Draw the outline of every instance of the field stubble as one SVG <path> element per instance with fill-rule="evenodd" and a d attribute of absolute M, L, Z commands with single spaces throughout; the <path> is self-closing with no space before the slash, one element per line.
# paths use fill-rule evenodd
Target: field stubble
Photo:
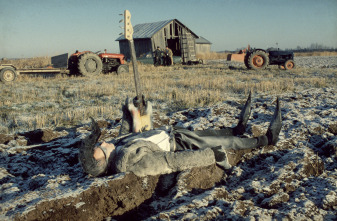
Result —
<path fill-rule="evenodd" d="M 0 133 L 11 133 L 41 128 L 70 127 L 87 123 L 90 116 L 96 119 L 114 120 L 122 116 L 121 105 L 127 97 L 135 97 L 135 90 L 131 65 L 130 73 L 121 75 L 111 74 L 92 77 L 72 77 L 57 75 L 50 77 L 21 75 L 16 82 L 9 84 L 0 84 Z M 316 87 L 336 87 L 337 83 L 336 77 L 337 73 L 336 69 L 327 69 L 315 68 L 309 69 L 299 68 L 289 71 L 279 70 L 276 66 L 272 66 L 265 70 L 253 71 L 238 67 L 231 67 L 222 63 L 191 66 L 176 65 L 169 67 L 153 67 L 153 65 L 140 65 L 139 70 L 145 96 L 149 100 L 153 102 L 154 112 L 161 110 L 166 113 L 184 109 L 213 105 L 225 101 L 231 97 L 245 98 L 250 89 L 257 97 L 266 94 L 276 94 Z"/>

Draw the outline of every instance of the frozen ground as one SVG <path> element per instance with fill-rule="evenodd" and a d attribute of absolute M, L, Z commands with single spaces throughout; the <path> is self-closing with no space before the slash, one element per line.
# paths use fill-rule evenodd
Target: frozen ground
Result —
<path fill-rule="evenodd" d="M 77 127 L 56 130 L 40 130 L 12 135 L 0 134 L 0 220 L 99 220 L 104 218 L 108 220 L 136 219 L 149 220 L 252 220 L 337 220 L 337 93 L 336 88 L 313 88 L 287 93 L 280 93 L 283 121 L 283 126 L 278 144 L 256 149 L 243 155 L 231 170 L 225 172 L 220 181 L 207 188 L 189 188 L 188 184 L 192 178 L 201 182 L 206 172 L 213 175 L 211 170 L 205 169 L 199 174 L 187 171 L 174 175 L 175 184 L 166 188 L 164 193 L 150 188 L 155 187 L 162 189 L 153 177 L 141 178 L 132 177 L 124 183 L 129 174 L 121 174 L 100 178 L 90 178 L 83 173 L 77 159 L 79 141 L 88 134 L 88 125 L 81 125 Z M 194 130 L 234 126 L 237 122 L 237 115 L 245 99 L 244 97 L 235 96 L 215 106 L 180 111 L 167 116 L 155 115 L 155 125 L 174 124 Z M 265 133 L 274 110 L 276 96 L 258 93 L 253 95 L 253 108 L 246 136 L 257 136 Z M 298 67 L 326 69 L 336 69 L 337 57 L 296 57 L 295 61 Z M 102 139 L 112 139 L 118 132 L 120 124 L 118 118 L 99 122 L 103 132 Z M 143 192 L 132 192 L 138 184 L 146 191 L 150 191 L 150 197 L 142 196 Z M 117 208 L 102 207 L 114 197 L 117 199 Z M 125 189 L 129 195 L 117 195 L 118 189 Z M 122 216 L 114 211 L 131 211 Z M 233 64 L 225 61 L 212 61 L 218 63 Z M 103 192 L 107 190 L 113 193 Z"/>
<path fill-rule="evenodd" d="M 149 218 L 149 220 L 160 218 L 182 220 L 203 220 L 214 219 L 221 220 L 225 219 L 240 220 L 244 219 L 253 220 L 287 219 L 292 220 L 335 220 L 337 216 L 337 164 L 336 160 L 337 154 L 337 141 L 336 134 L 337 118 L 336 91 L 329 89 L 313 89 L 294 94 L 281 94 L 283 117 L 284 123 L 279 142 L 275 149 L 267 150 L 263 148 L 246 155 L 241 163 L 233 168 L 224 179 L 224 183 L 198 195 L 187 193 L 177 197 L 162 211 L 158 210 L 157 214 Z M 271 108 L 269 104 L 273 101 L 272 97 L 267 96 L 255 100 L 256 108 L 254 108 L 253 117 L 251 124 L 265 129 L 267 125 L 264 121 L 269 119 Z M 214 122 L 210 114 L 206 118 L 200 117 L 183 125 L 195 127 L 202 127 L 199 122 Z M 317 176 L 307 176 L 305 169 L 308 162 L 313 165 L 317 165 Z M 318 165 L 322 162 L 324 166 L 322 174 L 318 175 L 320 169 Z M 155 209 L 159 202 L 154 202 L 151 204 Z M 268 103 L 267 107 L 263 108 L 263 103 Z"/>
<path fill-rule="evenodd" d="M 137 211 L 133 211 L 133 216 L 149 220 L 159 219 L 166 220 L 206 220 L 213 219 L 252 220 L 287 219 L 294 220 L 335 220 L 337 208 L 337 137 L 337 114 L 336 110 L 337 90 L 330 88 L 310 89 L 299 92 L 281 94 L 283 122 L 279 143 L 274 147 L 260 148 L 244 155 L 239 163 L 224 175 L 221 182 L 206 190 L 188 190 L 184 181 L 187 171 L 178 175 L 179 182 L 164 195 L 154 196 L 144 204 Z M 101 185 L 115 179 L 120 179 L 120 175 L 103 178 L 89 178 L 83 174 L 77 159 L 78 141 L 88 133 L 85 126 L 71 130 L 50 132 L 55 139 L 45 142 L 28 140 L 29 134 L 23 134 L 0 144 L 1 158 L 0 168 L 1 196 L 0 200 L 1 220 L 11 220 L 34 210 L 42 202 L 73 197 L 80 199 L 82 192 Z M 193 129 L 217 128 L 222 125 L 233 126 L 237 122 L 236 116 L 243 100 L 233 99 L 212 107 L 177 112 L 166 118 L 170 124 L 176 124 Z M 274 109 L 275 96 L 259 94 L 253 98 L 253 110 L 246 136 L 264 134 Z M 112 136 L 118 129 L 119 123 L 111 120 L 110 127 L 103 130 L 106 137 Z M 64 218 L 72 220 L 87 202 L 78 201 L 72 216 L 65 212 Z M 44 214 L 52 211 L 54 207 L 45 207 Z M 88 219 L 94 219 L 88 215 Z M 118 219 L 113 217 L 107 219 Z"/>
<path fill-rule="evenodd" d="M 337 68 L 337 56 L 312 56 L 308 57 L 302 56 L 304 57 L 295 57 L 296 66 L 297 65 L 300 67 L 311 68 L 315 67 L 322 68 Z"/>

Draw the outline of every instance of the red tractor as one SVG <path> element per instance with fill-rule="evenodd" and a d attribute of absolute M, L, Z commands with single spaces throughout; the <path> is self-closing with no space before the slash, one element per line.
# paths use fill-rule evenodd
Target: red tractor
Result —
<path fill-rule="evenodd" d="M 122 54 L 118 54 L 106 53 L 106 49 L 105 52 L 100 54 L 91 52 L 92 51 L 87 51 L 79 52 L 77 51 L 69 57 L 68 62 L 68 69 L 70 74 L 77 75 L 79 74 L 84 76 L 97 75 L 101 73 L 117 72 L 117 74 L 125 73 L 129 71 L 128 65 L 125 64 L 125 56 Z"/>

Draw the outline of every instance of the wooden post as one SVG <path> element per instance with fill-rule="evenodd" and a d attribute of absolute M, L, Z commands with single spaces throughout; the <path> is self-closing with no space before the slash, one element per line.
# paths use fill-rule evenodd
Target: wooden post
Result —
<path fill-rule="evenodd" d="M 139 103 L 137 104 L 140 106 L 136 106 L 139 108 L 141 116 L 142 114 L 143 116 L 144 110 L 142 96 L 142 87 L 140 81 L 140 77 L 138 71 L 138 64 L 137 64 L 135 48 L 134 44 L 134 40 L 132 39 L 133 40 L 129 40 L 129 45 L 131 54 L 131 58 L 133 66 L 134 77 L 136 92 L 137 99 Z"/>

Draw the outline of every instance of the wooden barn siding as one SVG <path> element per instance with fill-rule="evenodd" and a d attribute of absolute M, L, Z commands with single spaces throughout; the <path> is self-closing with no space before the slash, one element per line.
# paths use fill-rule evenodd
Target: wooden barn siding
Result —
<path fill-rule="evenodd" d="M 129 49 L 129 44 L 127 40 L 121 40 L 120 42 L 119 40 L 120 53 L 124 55 L 125 57 L 129 59 L 131 57 Z"/>
<path fill-rule="evenodd" d="M 135 42 L 136 54 L 137 58 L 138 57 L 142 55 L 149 53 L 147 52 L 152 52 L 151 39 L 137 39 L 133 42 Z"/>
<path fill-rule="evenodd" d="M 138 57 L 143 54 L 150 52 L 153 52 L 157 47 L 158 46 L 162 49 L 166 48 L 166 43 L 167 39 L 177 38 L 181 39 L 182 35 L 183 29 L 187 32 L 191 32 L 190 31 L 186 29 L 178 23 L 174 21 L 172 21 L 159 31 L 153 35 L 151 39 L 135 39 L 134 41 L 136 52 L 136 56 Z M 120 49 L 120 53 L 125 55 L 127 59 L 131 59 L 131 56 L 129 48 L 129 44 L 127 40 L 120 40 L 119 43 Z M 198 53 L 197 51 L 196 44 L 195 47 L 196 53 Z M 171 28 L 172 26 L 172 30 L 171 32 Z M 177 26 L 177 28 L 174 27 Z"/>
<path fill-rule="evenodd" d="M 159 31 L 154 35 L 152 37 L 152 42 L 153 50 L 155 50 L 158 46 L 162 49 L 164 49 L 166 47 L 166 43 L 164 35 L 164 29 L 163 29 Z"/>
<path fill-rule="evenodd" d="M 209 53 L 211 50 L 211 45 L 209 44 L 195 44 L 196 50 L 196 54 L 201 53 Z"/>
<path fill-rule="evenodd" d="M 174 21 L 172 21 L 164 27 L 153 36 L 152 37 L 152 41 L 153 51 L 155 50 L 158 45 L 161 49 L 164 49 L 166 46 L 167 39 L 173 39 L 181 37 L 182 34 L 181 31 L 183 28 L 180 24 Z M 177 28 L 174 27 L 177 26 Z"/>
<path fill-rule="evenodd" d="M 135 47 L 136 51 L 136 57 L 140 57 L 139 56 L 152 51 L 151 40 L 152 39 L 135 39 L 134 42 Z M 129 42 L 126 40 L 121 40 L 123 41 L 119 41 L 120 51 L 121 54 L 124 54 L 127 59 L 130 59 L 131 57 L 129 46 Z"/>

